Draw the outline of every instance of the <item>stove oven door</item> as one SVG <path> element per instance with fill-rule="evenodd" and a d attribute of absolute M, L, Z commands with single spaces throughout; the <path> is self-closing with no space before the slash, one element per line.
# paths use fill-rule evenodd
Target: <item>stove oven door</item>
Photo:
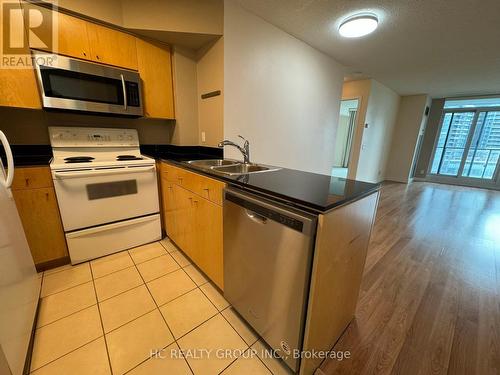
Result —
<path fill-rule="evenodd" d="M 57 198 L 65 232 L 72 231 L 144 216 L 159 212 L 159 201 L 155 165 L 141 165 L 104 168 L 52 171 Z"/>

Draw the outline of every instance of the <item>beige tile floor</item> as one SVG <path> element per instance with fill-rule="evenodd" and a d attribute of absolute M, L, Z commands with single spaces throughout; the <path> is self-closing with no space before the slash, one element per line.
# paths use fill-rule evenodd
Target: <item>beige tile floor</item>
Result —
<path fill-rule="evenodd" d="M 235 312 L 229 304 L 201 271 L 167 239 L 160 241 L 75 266 L 66 266 L 44 272 L 43 277 L 40 306 L 31 365 L 31 374 L 149 374 L 201 374 L 288 374 L 282 362 L 265 356 L 265 346 L 256 334 Z M 152 351 L 159 355 L 152 356 Z"/>

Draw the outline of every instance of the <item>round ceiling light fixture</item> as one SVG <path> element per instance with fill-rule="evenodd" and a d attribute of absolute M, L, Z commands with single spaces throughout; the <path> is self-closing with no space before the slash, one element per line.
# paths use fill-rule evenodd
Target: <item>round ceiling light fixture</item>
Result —
<path fill-rule="evenodd" d="M 339 32 L 341 36 L 348 38 L 355 38 L 364 36 L 369 34 L 373 32 L 377 29 L 378 25 L 378 19 L 376 15 L 369 13 L 363 13 L 354 15 L 348 18 L 341 23 L 339 27 Z"/>

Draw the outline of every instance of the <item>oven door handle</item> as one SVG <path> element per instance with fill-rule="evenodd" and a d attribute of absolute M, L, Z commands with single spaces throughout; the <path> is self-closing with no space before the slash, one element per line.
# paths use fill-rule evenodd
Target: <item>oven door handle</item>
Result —
<path fill-rule="evenodd" d="M 128 105 L 127 98 L 127 94 L 125 80 L 123 74 L 120 74 L 122 86 L 123 93 L 124 99 L 124 110 L 127 110 Z"/>
<path fill-rule="evenodd" d="M 85 177 L 92 177 L 112 175 L 147 172 L 155 170 L 155 166 L 150 166 L 148 167 L 139 167 L 127 168 L 95 170 L 82 172 L 55 172 L 54 177 L 58 179 L 80 178 Z"/>

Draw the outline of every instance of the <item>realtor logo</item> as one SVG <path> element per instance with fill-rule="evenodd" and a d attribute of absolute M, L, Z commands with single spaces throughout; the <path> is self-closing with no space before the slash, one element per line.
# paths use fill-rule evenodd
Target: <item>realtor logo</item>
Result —
<path fill-rule="evenodd" d="M 34 4 L 25 2 L 20 3 L 18 0 L 0 0 L 1 5 L 0 10 L 1 24 L 1 44 L 0 48 L 1 58 L 1 68 L 26 68 L 32 66 L 30 48 L 48 52 L 57 52 L 57 46 L 57 7 L 55 3 L 44 3 L 44 6 Z"/>

